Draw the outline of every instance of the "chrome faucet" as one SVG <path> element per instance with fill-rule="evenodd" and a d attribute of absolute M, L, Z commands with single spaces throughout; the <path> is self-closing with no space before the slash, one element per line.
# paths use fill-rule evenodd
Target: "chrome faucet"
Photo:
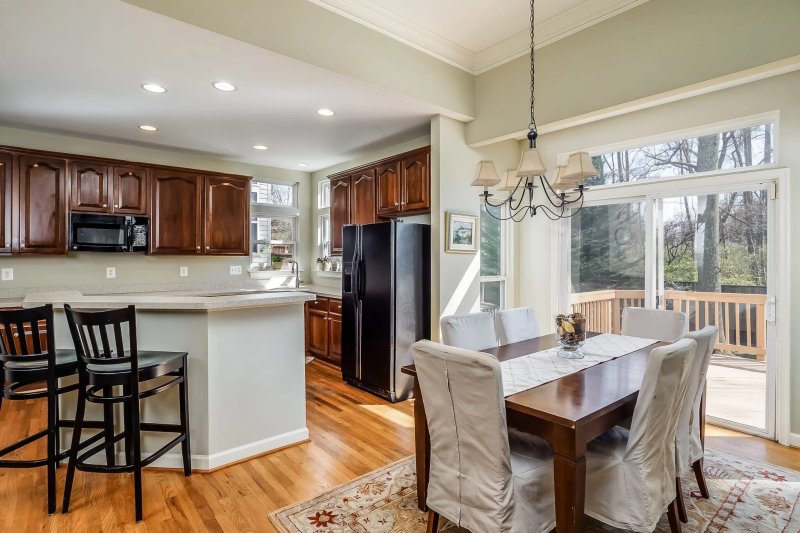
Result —
<path fill-rule="evenodd" d="M 299 265 L 297 261 L 293 261 L 292 263 L 291 272 L 295 277 L 295 288 L 299 288 L 301 283 Z"/>

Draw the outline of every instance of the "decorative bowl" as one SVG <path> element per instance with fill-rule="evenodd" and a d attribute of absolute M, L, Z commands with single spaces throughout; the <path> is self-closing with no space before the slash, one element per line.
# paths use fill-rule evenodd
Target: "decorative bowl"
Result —
<path fill-rule="evenodd" d="M 580 359 L 585 357 L 581 347 L 585 341 L 586 337 L 586 329 L 587 317 L 579 313 L 573 313 L 569 315 L 560 314 L 555 316 L 556 330 L 556 338 L 560 345 L 558 352 L 559 356 L 569 359 Z"/>

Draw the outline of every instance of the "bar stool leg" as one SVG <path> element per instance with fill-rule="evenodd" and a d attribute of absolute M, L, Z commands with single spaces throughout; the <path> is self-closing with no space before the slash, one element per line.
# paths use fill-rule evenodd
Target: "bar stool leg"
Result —
<path fill-rule="evenodd" d="M 72 487 L 80 443 L 81 434 L 85 410 L 86 398 L 85 386 L 82 383 L 79 388 L 79 393 L 72 438 L 72 442 L 69 455 L 69 460 L 66 478 L 64 497 L 62 505 L 62 514 L 68 513 Z"/>
<path fill-rule="evenodd" d="M 139 399 L 137 390 L 129 401 L 131 402 L 131 425 L 133 444 L 132 448 L 133 452 L 134 476 L 135 516 L 136 523 L 143 520 L 142 491 L 142 474 L 141 455 Z"/>
<path fill-rule="evenodd" d="M 192 472 L 191 465 L 190 436 L 189 437 L 188 388 L 186 357 L 184 357 L 184 364 L 181 373 L 184 381 L 179 384 L 180 406 L 180 422 L 185 436 L 182 445 L 182 450 L 184 469 L 184 473 L 186 477 L 190 477 Z"/>
<path fill-rule="evenodd" d="M 123 403 L 123 419 L 125 436 L 124 440 L 125 444 L 125 465 L 133 465 L 133 449 L 132 426 L 131 409 L 128 401 L 123 402 Z M 128 396 L 131 394 L 131 388 L 127 385 L 123 385 L 123 395 Z"/>
<path fill-rule="evenodd" d="M 56 511 L 56 457 L 58 454 L 57 446 L 58 440 L 57 434 L 58 430 L 57 401 L 57 396 L 56 391 L 57 383 L 48 383 L 48 412 L 47 453 L 47 478 L 48 500 L 48 514 L 53 515 Z"/>
<path fill-rule="evenodd" d="M 105 403 L 103 406 L 104 418 L 104 429 L 106 444 L 105 452 L 107 464 L 110 466 L 115 466 L 115 450 L 113 445 L 114 431 L 114 426 L 113 405 L 109 403 Z M 107 398 L 112 396 L 112 387 L 105 387 L 103 390 L 103 396 Z"/>

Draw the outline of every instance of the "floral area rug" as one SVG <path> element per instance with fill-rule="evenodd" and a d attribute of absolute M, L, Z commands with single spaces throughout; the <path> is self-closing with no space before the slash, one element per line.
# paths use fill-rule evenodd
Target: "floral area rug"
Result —
<path fill-rule="evenodd" d="M 709 500 L 701 499 L 693 474 L 683 479 L 683 488 L 689 523 L 682 526 L 685 532 L 737 533 L 796 533 L 800 532 L 800 472 L 785 469 L 745 459 L 725 452 L 710 449 L 706 451 L 705 472 L 711 496 Z M 319 533 L 425 533 L 427 515 L 417 510 L 415 466 L 414 457 L 409 457 L 311 499 L 270 513 L 270 521 L 280 533 L 314 532 Z M 619 530 L 587 518 L 587 531 L 591 533 L 619 532 Z M 670 532 L 665 514 L 656 529 L 658 533 Z M 458 529 L 445 521 L 440 530 L 455 533 Z"/>

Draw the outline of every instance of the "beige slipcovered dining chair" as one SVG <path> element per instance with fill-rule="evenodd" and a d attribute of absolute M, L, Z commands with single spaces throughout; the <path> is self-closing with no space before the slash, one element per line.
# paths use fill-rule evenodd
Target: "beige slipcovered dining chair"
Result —
<path fill-rule="evenodd" d="M 540 336 L 537 316 L 535 310 L 530 307 L 523 307 L 514 309 L 502 310 L 497 311 L 495 315 L 496 327 L 500 345 L 509 344 L 535 338 Z"/>
<path fill-rule="evenodd" d="M 552 459 L 548 445 L 544 441 L 516 432 L 508 433 L 500 363 L 491 355 L 419 340 L 412 349 L 421 392 L 424 399 L 431 446 L 429 483 L 426 503 L 430 509 L 428 531 L 436 532 L 440 514 L 458 526 L 477 532 L 533 533 L 550 531 L 555 523 Z"/>
<path fill-rule="evenodd" d="M 623 308 L 621 331 L 623 335 L 654 339 L 666 342 L 675 342 L 683 338 L 688 330 L 688 318 L 685 313 L 673 311 L 632 307 Z"/>
<path fill-rule="evenodd" d="M 714 326 L 708 326 L 702 330 L 688 333 L 685 337 L 694 340 L 697 344 L 696 354 L 691 367 L 686 396 L 682 405 L 679 417 L 675 443 L 676 449 L 676 488 L 678 496 L 679 514 L 682 521 L 686 523 L 687 517 L 683 504 L 680 478 L 693 470 L 701 493 L 702 498 L 708 498 L 709 494 L 703 471 L 704 450 L 701 435 L 701 428 L 704 421 L 700 419 L 700 408 L 705 387 L 707 373 L 718 335 L 718 328 Z"/>
<path fill-rule="evenodd" d="M 680 532 L 676 495 L 675 439 L 680 409 L 687 391 L 690 370 L 697 346 L 695 340 L 683 339 L 672 345 L 655 348 L 651 351 L 634 411 L 630 430 L 615 427 L 590 443 L 586 455 L 587 484 L 585 509 L 587 514 L 614 527 L 641 532 L 653 532 L 663 512 L 667 510 L 672 533 Z"/>
<path fill-rule="evenodd" d="M 494 319 L 489 313 L 480 313 L 448 316 L 441 319 L 440 323 L 443 343 L 447 345 L 472 350 L 484 350 L 498 345 L 495 329 Z"/>

